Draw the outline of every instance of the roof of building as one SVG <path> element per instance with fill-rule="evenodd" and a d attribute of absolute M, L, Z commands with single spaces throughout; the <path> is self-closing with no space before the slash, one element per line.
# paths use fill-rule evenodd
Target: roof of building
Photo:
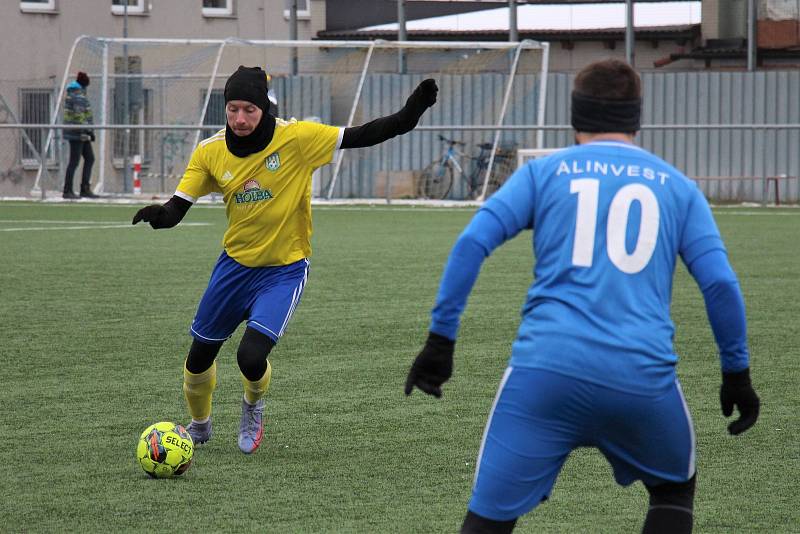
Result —
<path fill-rule="evenodd" d="M 519 38 L 543 41 L 576 41 L 624 39 L 626 28 L 614 28 L 565 30 L 518 30 Z M 495 30 L 407 30 L 408 39 L 418 41 L 458 41 L 471 40 L 494 41 L 507 41 L 509 37 L 508 29 Z M 699 37 L 701 30 L 700 23 L 676 26 L 652 26 L 635 28 L 635 34 L 638 39 L 657 39 L 684 40 Z M 320 39 L 341 40 L 369 40 L 374 39 L 397 40 L 397 30 L 342 30 L 340 31 L 322 31 L 316 36 Z"/>
<path fill-rule="evenodd" d="M 624 34 L 627 19 L 625 4 L 567 5 L 519 5 L 516 9 L 516 28 L 521 39 L 560 41 L 615 39 Z M 511 14 L 508 5 L 476 11 L 438 16 L 407 21 L 405 27 L 408 37 L 414 40 L 508 40 Z M 674 2 L 634 5 L 634 31 L 640 38 L 644 36 L 654 39 L 686 39 L 700 35 L 700 1 Z M 399 25 L 396 21 L 385 24 L 349 29 L 342 29 L 319 32 L 318 37 L 328 39 L 397 39 Z"/>

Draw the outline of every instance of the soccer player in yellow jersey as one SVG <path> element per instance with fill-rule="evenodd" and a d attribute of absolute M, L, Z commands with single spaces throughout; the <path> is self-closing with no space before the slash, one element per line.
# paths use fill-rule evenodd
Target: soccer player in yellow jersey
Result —
<path fill-rule="evenodd" d="M 183 390 L 192 420 L 187 429 L 197 445 L 206 442 L 212 436 L 211 401 L 216 382 L 216 355 L 241 322 L 246 320 L 246 328 L 236 354 L 245 391 L 238 440 L 239 447 L 246 455 L 255 451 L 262 441 L 264 400 L 272 373 L 268 355 L 279 340 L 299 302 L 308 277 L 311 233 L 311 177 L 313 170 L 332 161 L 334 150 L 372 146 L 413 129 L 424 111 L 435 103 L 438 89 L 433 79 L 422 81 L 399 112 L 356 127 L 341 128 L 317 123 L 278 119 L 269 113 L 267 74 L 258 67 L 240 67 L 225 83 L 226 128 L 198 144 L 173 197 L 163 205 L 151 205 L 137 211 L 132 224 L 145 221 L 155 229 L 175 227 L 198 198 L 213 192 L 222 193 L 229 225 L 223 239 L 223 250 L 217 262 L 190 329 L 193 340 L 185 364 Z"/>

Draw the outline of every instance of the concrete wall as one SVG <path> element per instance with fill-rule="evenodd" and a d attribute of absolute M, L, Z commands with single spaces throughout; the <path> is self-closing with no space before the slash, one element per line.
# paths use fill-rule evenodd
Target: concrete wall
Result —
<path fill-rule="evenodd" d="M 54 12 L 38 13 L 21 12 L 19 0 L 3 0 L 0 5 L 0 70 L 2 79 L 46 79 L 52 76 L 61 77 L 71 46 L 79 35 L 123 37 L 123 16 L 111 14 L 111 0 L 56 0 L 56 8 Z M 203 17 L 200 0 L 146 0 L 152 7 L 145 15 L 128 15 L 128 36 L 138 38 L 198 38 L 221 39 L 232 37 L 247 39 L 289 39 L 289 21 L 283 16 L 284 0 L 235 0 L 233 17 Z M 311 19 L 299 20 L 297 36 L 301 39 L 310 39 L 325 26 L 325 0 L 309 0 Z"/>

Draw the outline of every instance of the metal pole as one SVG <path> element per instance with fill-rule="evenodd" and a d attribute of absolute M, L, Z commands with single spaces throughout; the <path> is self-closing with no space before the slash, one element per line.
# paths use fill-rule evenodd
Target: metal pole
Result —
<path fill-rule="evenodd" d="M 108 73 L 109 63 L 109 46 L 108 42 L 103 42 L 102 65 L 102 82 L 100 113 L 101 123 L 105 125 L 109 123 L 107 111 L 108 109 L 109 77 Z M 99 174 L 98 183 L 95 189 L 97 193 L 104 193 L 106 169 L 106 149 L 108 133 L 105 129 L 101 129 L 99 133 L 99 155 L 98 159 L 99 165 Z"/>
<path fill-rule="evenodd" d="M 635 43 L 634 30 L 634 4 L 633 0 L 626 0 L 626 21 L 625 44 L 626 61 L 632 66 L 634 65 L 634 47 Z"/>
<path fill-rule="evenodd" d="M 540 128 L 537 130 L 536 143 L 537 148 L 543 148 L 544 140 L 544 131 L 541 127 L 545 125 L 545 119 L 547 95 L 547 80 L 549 72 L 549 43 L 543 43 L 544 47 L 542 51 L 542 63 L 540 72 L 538 104 L 537 111 L 537 124 Z"/>
<path fill-rule="evenodd" d="M 166 163 L 165 158 L 165 139 L 166 131 L 161 131 L 160 142 L 160 187 L 159 192 L 164 194 L 166 189 L 165 180 L 165 168 Z M 159 120 L 163 125 L 165 116 L 164 109 L 165 99 L 164 95 L 165 89 L 163 79 L 159 79 Z"/>
<path fill-rule="evenodd" d="M 130 125 L 130 105 L 129 82 L 128 74 L 129 72 L 127 43 L 123 43 L 123 67 L 124 71 L 123 86 L 123 102 L 124 106 L 123 115 L 123 124 Z M 124 133 L 123 160 L 123 193 L 131 193 L 131 188 L 129 170 L 129 156 L 130 128 L 125 128 Z M 124 0 L 123 17 L 123 37 L 128 38 L 128 0 Z"/>
<path fill-rule="evenodd" d="M 373 51 L 375 47 L 375 41 L 374 40 L 367 52 L 356 92 L 347 123 L 347 127 L 351 126 L 355 116 L 368 69 Z M 344 155 L 344 150 L 338 150 L 335 166 L 326 197 L 329 201 L 331 199 L 340 170 Z"/>
<path fill-rule="evenodd" d="M 756 28 L 757 8 L 754 0 L 748 0 L 747 7 L 747 71 L 756 71 L 757 55 Z"/>
<path fill-rule="evenodd" d="M 518 27 L 517 16 L 517 4 L 516 0 L 509 0 L 509 41 L 514 42 L 519 41 Z"/>
<path fill-rule="evenodd" d="M 398 20 L 398 41 L 407 41 L 407 35 L 405 11 L 405 0 L 397 0 Z M 398 74 L 406 74 L 406 66 L 405 53 L 403 49 L 398 49 Z"/>
<path fill-rule="evenodd" d="M 290 9 L 290 40 L 295 42 L 298 38 L 298 31 L 297 8 L 297 0 L 291 0 Z M 292 75 L 297 75 L 298 71 L 298 67 L 297 48 L 292 47 L 290 51 L 290 71 Z"/>
<path fill-rule="evenodd" d="M 800 130 L 800 123 L 725 123 L 723 124 L 645 124 L 641 126 L 641 130 L 662 130 L 666 131 L 683 130 Z M 467 125 L 451 124 L 429 125 L 417 125 L 414 131 L 528 131 L 540 129 L 548 131 L 568 131 L 574 128 L 568 124 L 558 124 L 542 125 L 538 124 L 529 124 L 501 125 L 495 124 Z M 209 127 L 224 128 L 225 124 L 199 126 L 187 124 L 151 124 L 139 125 L 130 125 L 131 130 L 169 130 L 182 131 L 189 130 L 194 131 Z M 47 128 L 68 130 L 75 129 L 80 129 L 80 125 L 53 123 L 0 123 L 0 130 L 27 128 L 25 129 Z M 95 129 L 123 130 L 126 125 L 100 124 L 94 124 Z"/>
<path fill-rule="evenodd" d="M 46 197 L 46 191 L 48 179 L 50 175 L 47 169 L 46 160 L 46 153 L 39 153 L 38 151 L 34 151 L 34 154 L 39 158 L 40 168 L 44 169 L 46 179 L 40 182 L 40 199 L 45 201 Z M 40 133 L 40 139 L 45 137 L 47 134 L 47 130 L 42 129 Z"/>
<path fill-rule="evenodd" d="M 54 156 L 56 160 L 56 177 L 57 179 L 65 175 L 63 147 L 63 131 L 58 131 L 55 145 Z M 49 77 L 53 84 L 52 90 L 52 94 L 56 94 L 58 90 L 58 81 L 55 75 L 50 75 Z M 47 130 L 43 130 L 40 140 L 44 140 L 47 134 Z M 54 109 L 55 109 L 57 105 L 54 101 L 53 104 L 51 114 L 55 113 Z M 46 197 L 44 189 L 42 187 L 42 200 Z M 54 187 L 58 188 L 60 184 L 56 183 Z M 46 165 L 46 162 L 41 161 L 39 162 Z"/>
<path fill-rule="evenodd" d="M 523 43 L 520 43 L 516 48 L 514 57 L 500 112 L 496 125 L 501 127 L 506 112 L 518 66 L 520 55 L 523 48 Z M 498 128 L 495 132 L 493 144 L 489 159 L 481 192 L 477 200 L 483 202 L 485 199 L 486 192 L 493 167 L 495 156 L 498 148 L 501 132 Z"/>

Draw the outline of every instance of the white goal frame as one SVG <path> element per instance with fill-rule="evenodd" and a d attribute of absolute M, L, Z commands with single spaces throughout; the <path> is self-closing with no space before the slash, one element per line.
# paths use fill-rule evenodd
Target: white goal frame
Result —
<path fill-rule="evenodd" d="M 393 41 L 257 40 L 248 40 L 236 38 L 218 39 L 167 39 L 99 37 L 83 35 L 75 40 L 69 53 L 42 152 L 47 153 L 54 139 L 54 133 L 61 125 L 58 120 L 70 75 L 75 69 L 74 61 L 77 48 L 85 41 L 99 49 L 102 60 L 102 71 L 98 77 L 103 89 L 100 113 L 95 116 L 99 147 L 98 162 L 99 173 L 97 190 L 102 193 L 105 179 L 107 152 L 106 148 L 108 132 L 115 129 L 143 129 L 141 125 L 125 124 L 112 124 L 107 112 L 109 79 L 134 75 L 115 75 L 110 70 L 109 47 L 121 45 L 196 45 L 216 48 L 216 59 L 213 67 L 208 74 L 208 90 L 205 104 L 195 125 L 147 124 L 146 129 L 179 129 L 195 131 L 195 146 L 199 141 L 202 130 L 207 128 L 204 121 L 212 87 L 217 79 L 226 73 L 220 73 L 220 60 L 226 47 L 256 47 L 294 50 L 306 48 L 344 48 L 365 50 L 366 54 L 350 109 L 349 118 L 345 127 L 351 126 L 358 108 L 364 83 L 369 71 L 371 59 L 375 50 L 390 49 L 399 51 L 421 49 L 438 49 L 450 51 L 461 49 L 478 49 L 509 52 L 512 61 L 509 69 L 501 107 L 492 124 L 454 125 L 430 125 L 424 129 L 448 131 L 476 129 L 494 131 L 493 148 L 485 174 L 482 192 L 478 200 L 483 200 L 503 131 L 510 128 L 503 125 L 517 72 L 520 55 L 523 50 L 541 50 L 541 56 L 536 121 L 530 130 L 536 129 L 536 144 L 541 147 L 543 140 L 543 130 L 537 128 L 544 126 L 547 94 L 547 79 L 549 71 L 549 43 L 529 40 L 517 42 L 503 42 Z M 322 195 L 331 200 L 342 165 L 343 155 L 340 150 L 335 157 L 332 176 Z M 41 164 L 31 193 L 41 191 L 41 180 L 44 169 Z"/>

